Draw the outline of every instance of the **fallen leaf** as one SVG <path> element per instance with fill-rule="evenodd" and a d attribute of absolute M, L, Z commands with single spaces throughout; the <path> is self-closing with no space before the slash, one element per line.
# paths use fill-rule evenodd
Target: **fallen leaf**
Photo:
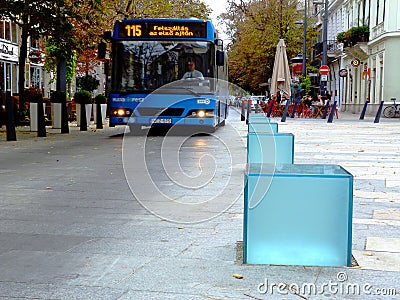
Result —
<path fill-rule="evenodd" d="M 178 229 L 184 229 L 186 227 L 182 226 L 179 226 Z"/>
<path fill-rule="evenodd" d="M 234 278 L 239 279 L 243 279 L 243 275 L 235 273 L 233 275 Z"/>

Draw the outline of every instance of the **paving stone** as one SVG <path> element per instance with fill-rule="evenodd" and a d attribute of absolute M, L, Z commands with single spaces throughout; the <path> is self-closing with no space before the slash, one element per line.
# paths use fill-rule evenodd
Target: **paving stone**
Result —
<path fill-rule="evenodd" d="M 400 238 L 390 238 L 372 237 L 368 237 L 367 240 L 366 246 L 366 250 L 376 251 L 389 252 L 393 252 L 400 253 Z"/>

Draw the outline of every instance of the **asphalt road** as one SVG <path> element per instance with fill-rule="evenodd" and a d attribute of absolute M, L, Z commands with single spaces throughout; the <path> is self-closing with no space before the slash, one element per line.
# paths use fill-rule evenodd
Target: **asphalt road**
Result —
<path fill-rule="evenodd" d="M 400 182 L 398 175 L 399 141 L 397 120 L 383 120 L 382 124 L 374 124 L 369 120 L 360 123 L 354 116 L 342 116 L 331 125 L 324 120 L 288 119 L 286 123 L 279 123 L 279 131 L 295 133 L 295 162 L 340 163 L 355 175 L 353 253 L 359 264 L 357 268 L 250 265 L 242 265 L 237 258 L 237 242 L 242 240 L 243 208 L 243 175 L 246 151 L 246 127 L 233 109 L 228 123 L 213 136 L 201 135 L 190 138 L 172 137 L 123 137 L 124 129 L 120 127 L 80 132 L 72 125 L 70 134 L 61 134 L 49 128 L 47 138 L 39 138 L 23 129 L 17 131 L 17 142 L 5 142 L 5 133 L 1 133 L 0 154 L 0 299 L 303 299 L 303 294 L 293 295 L 288 290 L 288 284 L 312 283 L 320 287 L 332 282 L 340 285 L 339 274 L 348 276 L 346 283 L 362 286 L 370 284 L 375 292 L 377 288 L 399 288 L 399 250 L 393 246 L 400 237 L 396 211 L 400 210 L 398 197 Z M 399 299 L 399 295 L 367 295 L 363 290 L 357 294 L 326 289 L 321 295 L 306 295 L 307 299 Z M 277 283 L 286 283 L 282 289 L 277 288 Z M 373 241 L 383 247 L 374 247 Z"/>

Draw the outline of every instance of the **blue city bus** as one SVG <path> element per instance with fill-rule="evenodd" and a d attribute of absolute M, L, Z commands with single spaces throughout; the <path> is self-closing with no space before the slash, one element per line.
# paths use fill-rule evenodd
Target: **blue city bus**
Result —
<path fill-rule="evenodd" d="M 110 111 L 109 126 L 128 125 L 133 134 L 141 132 L 144 128 L 182 126 L 198 126 L 212 132 L 219 126 L 224 124 L 228 114 L 228 106 L 229 96 L 227 80 L 228 70 L 226 53 L 223 49 L 223 43 L 218 37 L 211 21 L 207 21 L 195 19 L 134 19 L 116 21 L 112 37 L 111 77 L 109 99 Z M 181 80 L 186 71 L 188 62 L 195 62 L 197 70 L 203 74 L 203 78 L 196 78 L 192 80 Z"/>

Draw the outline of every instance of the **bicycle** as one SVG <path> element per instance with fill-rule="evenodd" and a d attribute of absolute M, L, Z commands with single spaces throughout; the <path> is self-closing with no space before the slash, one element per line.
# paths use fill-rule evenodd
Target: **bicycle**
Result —
<path fill-rule="evenodd" d="M 394 103 L 386 107 L 383 111 L 383 113 L 384 117 L 389 118 L 393 118 L 397 115 L 395 114 L 400 114 L 400 104 L 396 104 L 396 98 L 391 98 L 391 99 L 393 102 Z"/>

